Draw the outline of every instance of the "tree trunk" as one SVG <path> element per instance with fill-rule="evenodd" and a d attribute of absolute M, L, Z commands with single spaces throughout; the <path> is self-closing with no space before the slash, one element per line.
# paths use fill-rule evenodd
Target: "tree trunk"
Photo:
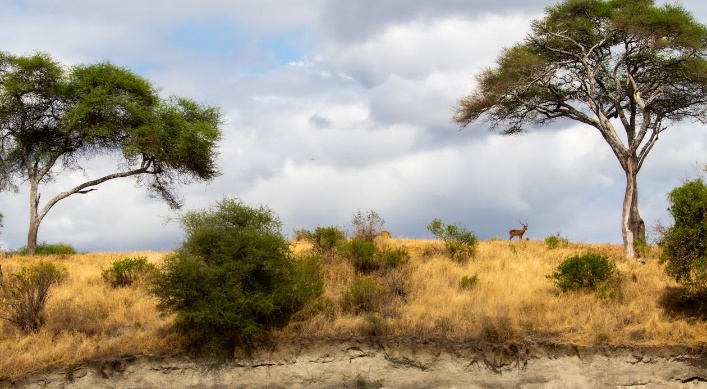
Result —
<path fill-rule="evenodd" d="M 627 257 L 632 259 L 635 258 L 634 244 L 637 242 L 646 242 L 645 226 L 638 209 L 638 198 L 637 177 L 636 162 L 635 158 L 629 157 L 625 165 L 626 169 L 626 188 L 622 210 L 622 233 L 625 252 Z"/>
<path fill-rule="evenodd" d="M 27 242 L 27 256 L 33 256 L 35 252 L 37 244 L 38 231 L 40 222 L 37 218 L 31 218 L 29 228 Z"/>
<path fill-rule="evenodd" d="M 38 192 L 38 182 L 31 181 L 30 186 L 30 214 L 29 227 L 27 239 L 27 256 L 33 256 L 35 252 L 37 244 L 38 231 L 41 220 L 39 216 L 38 210 L 40 198 L 40 194 Z"/>

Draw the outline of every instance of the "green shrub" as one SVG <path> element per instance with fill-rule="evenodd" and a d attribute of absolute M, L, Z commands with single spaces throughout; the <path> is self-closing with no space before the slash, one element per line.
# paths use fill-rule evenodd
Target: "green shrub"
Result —
<path fill-rule="evenodd" d="M 264 206 L 250 207 L 237 200 L 225 198 L 212 207 L 199 212 L 190 212 L 180 219 L 186 238 L 172 255 L 168 255 L 153 280 L 151 291 L 158 299 L 160 309 L 177 312 L 177 329 L 187 336 L 193 350 L 203 353 L 225 353 L 228 357 L 238 346 L 250 350 L 256 341 L 266 339 L 270 331 L 286 324 L 291 316 L 322 291 L 322 287 L 316 260 L 310 259 L 299 260 L 291 253 L 288 242 L 281 232 L 281 221 L 271 210 Z"/>
<path fill-rule="evenodd" d="M 473 288 L 478 282 L 478 275 L 476 274 L 470 277 L 466 275 L 462 277 L 459 284 L 460 288 L 464 290 L 469 290 Z"/>
<path fill-rule="evenodd" d="M 357 272 L 364 273 L 368 273 L 377 270 L 381 267 L 381 263 L 379 259 L 376 255 L 376 247 L 375 242 L 356 237 L 341 245 L 341 252 L 343 256 L 350 260 Z"/>
<path fill-rule="evenodd" d="M 353 215 L 352 224 L 354 228 L 354 237 L 367 241 L 373 242 L 374 238 L 378 236 L 383 229 L 385 222 L 376 212 L 371 210 L 364 215 L 359 211 Z"/>
<path fill-rule="evenodd" d="M 314 231 L 310 231 L 303 229 L 296 231 L 296 236 L 311 243 L 315 252 L 322 254 L 328 259 L 332 257 L 336 248 L 346 240 L 346 235 L 340 228 L 335 226 L 323 227 L 318 226 Z"/>
<path fill-rule="evenodd" d="M 670 192 L 668 198 L 670 205 L 668 209 L 674 220 L 674 224 L 665 230 L 660 242 L 663 248 L 661 262 L 666 263 L 666 273 L 688 289 L 694 292 L 707 289 L 707 187 L 700 178 L 686 183 Z"/>
<path fill-rule="evenodd" d="M 478 240 L 474 233 L 468 230 L 463 226 L 459 224 L 451 225 L 445 225 L 441 219 L 434 219 L 427 227 L 428 230 L 445 243 L 445 249 L 450 256 L 460 262 L 464 262 L 469 258 L 474 256 L 478 244 Z"/>
<path fill-rule="evenodd" d="M 402 246 L 397 248 L 386 248 L 388 247 L 381 248 L 376 252 L 376 256 L 382 267 L 387 268 L 395 268 L 403 264 L 407 263 L 410 259 L 410 255 L 406 246 Z"/>
<path fill-rule="evenodd" d="M 544 240 L 546 245 L 549 249 L 555 249 L 561 247 L 567 247 L 569 244 L 569 240 L 566 238 L 560 236 L 560 232 L 555 235 L 551 235 L 547 236 Z"/>
<path fill-rule="evenodd" d="M 155 272 L 155 266 L 147 261 L 147 257 L 136 257 L 134 258 L 126 258 L 112 262 L 111 267 L 103 271 L 102 274 L 103 279 L 109 283 L 114 288 L 130 286 L 147 278 Z"/>
<path fill-rule="evenodd" d="M 291 278 L 292 284 L 291 290 L 292 294 L 290 303 L 295 307 L 302 307 L 315 300 L 323 294 L 323 283 L 321 279 L 322 265 L 321 255 L 314 255 L 302 255 L 294 257 L 293 263 L 294 267 Z"/>
<path fill-rule="evenodd" d="M 357 272 L 365 274 L 382 269 L 394 268 L 408 262 L 410 258 L 410 254 L 405 246 L 394 248 L 384 245 L 380 247 L 373 241 L 369 241 L 358 237 L 355 237 L 339 245 L 338 249 L 339 254 L 350 261 Z"/>
<path fill-rule="evenodd" d="M 42 242 L 37 244 L 35 251 L 35 255 L 45 256 L 52 255 L 60 255 L 65 256 L 72 255 L 77 253 L 75 249 L 71 245 L 64 243 L 59 243 L 51 244 L 44 242 Z M 15 252 L 20 255 L 27 255 L 27 246 L 23 246 Z"/>
<path fill-rule="evenodd" d="M 343 293 L 341 301 L 341 306 L 343 310 L 350 313 L 357 314 L 364 312 L 371 312 L 379 309 L 386 291 L 379 286 L 374 278 L 370 277 L 361 277 L 355 276 L 348 290 Z"/>
<path fill-rule="evenodd" d="M 0 281 L 0 306 L 1 318 L 14 324 L 26 333 L 38 332 L 43 320 L 43 313 L 49 294 L 50 287 L 61 282 L 68 276 L 65 268 L 49 262 L 41 262 L 29 267 L 23 267 L 18 273 L 5 275 Z"/>
<path fill-rule="evenodd" d="M 549 276 L 563 292 L 570 290 L 578 290 L 584 288 L 596 288 L 602 283 L 608 281 L 611 277 L 618 276 L 618 271 L 615 264 L 604 255 L 592 253 L 574 256 L 567 259 L 559 265 L 556 272 Z"/>

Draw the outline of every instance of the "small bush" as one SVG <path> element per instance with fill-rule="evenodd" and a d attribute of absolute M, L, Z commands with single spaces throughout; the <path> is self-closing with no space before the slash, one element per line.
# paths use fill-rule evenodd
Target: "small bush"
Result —
<path fill-rule="evenodd" d="M 301 240 L 305 240 L 312 243 L 314 251 L 324 255 L 327 259 L 331 259 L 336 248 L 346 240 L 346 234 L 337 226 L 323 227 L 318 226 L 314 231 L 310 231 L 303 229 L 296 231 L 296 237 Z"/>
<path fill-rule="evenodd" d="M 23 267 L 18 273 L 6 275 L 0 281 L 0 306 L 2 314 L 1 318 L 14 324 L 26 333 L 38 332 L 43 320 L 43 313 L 49 294 L 51 286 L 61 283 L 67 276 L 67 270 L 50 262 L 41 262 L 29 267 Z"/>
<path fill-rule="evenodd" d="M 112 262 L 111 268 L 105 269 L 102 273 L 103 279 L 109 283 L 114 288 L 130 286 L 143 280 L 149 277 L 156 269 L 154 265 L 148 262 L 146 257 L 137 257 L 133 258 L 127 258 Z"/>
<path fill-rule="evenodd" d="M 42 242 L 37 244 L 35 251 L 35 255 L 44 256 L 53 255 L 57 255 L 66 256 L 76 254 L 77 252 L 71 245 L 64 243 L 59 243 L 51 244 L 44 242 Z M 20 255 L 27 255 L 27 246 L 23 246 L 15 252 Z"/>
<path fill-rule="evenodd" d="M 465 290 L 469 290 L 473 288 L 478 282 L 478 275 L 474 275 L 470 277 L 465 275 L 461 278 L 459 285 L 460 289 Z"/>
<path fill-rule="evenodd" d="M 546 245 L 549 249 L 555 249 L 561 247 L 566 247 L 569 245 L 569 241 L 567 238 L 561 237 L 559 233 L 555 234 L 557 235 L 551 235 L 547 236 L 544 240 Z"/>
<path fill-rule="evenodd" d="M 410 258 L 410 254 L 405 246 L 394 248 L 385 247 L 379 248 L 374 242 L 355 237 L 339 246 L 340 254 L 351 262 L 357 272 L 365 274 L 382 269 L 394 268 L 408 262 Z"/>
<path fill-rule="evenodd" d="M 359 211 L 353 215 L 352 224 L 354 228 L 354 235 L 355 237 L 363 240 L 372 242 L 379 234 L 383 229 L 385 222 L 376 212 L 371 210 L 364 215 Z"/>
<path fill-rule="evenodd" d="M 584 288 L 595 288 L 607 281 L 611 278 L 618 275 L 618 271 L 615 264 L 609 260 L 605 255 L 593 253 L 589 253 L 568 258 L 559 265 L 556 272 L 549 276 L 563 292 L 570 290 L 578 290 Z"/>
<path fill-rule="evenodd" d="M 341 251 L 344 257 L 348 258 L 356 270 L 361 273 L 368 273 L 379 269 L 381 266 L 379 259 L 376 255 L 376 246 L 374 242 L 355 237 L 350 240 L 341 246 Z"/>
<path fill-rule="evenodd" d="M 394 249 L 388 248 L 383 248 L 378 250 L 376 254 L 383 268 L 395 268 L 406 263 L 410 260 L 410 255 L 406 246 L 402 246 Z"/>
<path fill-rule="evenodd" d="M 474 256 L 478 243 L 478 239 L 473 232 L 469 231 L 463 226 L 459 224 L 451 225 L 445 225 L 441 219 L 434 219 L 427 227 L 428 230 L 445 243 L 445 249 L 450 256 L 460 262 L 464 262 L 469 258 Z"/>
<path fill-rule="evenodd" d="M 348 290 L 343 293 L 341 301 L 341 306 L 344 311 L 354 314 L 366 312 L 372 312 L 379 309 L 386 291 L 378 286 L 375 279 L 371 277 L 354 277 Z"/>

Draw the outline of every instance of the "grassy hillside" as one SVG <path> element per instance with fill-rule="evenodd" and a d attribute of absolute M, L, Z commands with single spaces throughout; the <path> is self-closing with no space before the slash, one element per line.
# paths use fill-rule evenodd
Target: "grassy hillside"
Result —
<path fill-rule="evenodd" d="M 492 241 L 480 243 L 475 257 L 462 265 L 447 258 L 439 241 L 386 239 L 377 243 L 392 248 L 406 246 L 411 256 L 409 263 L 368 276 L 379 291 L 373 311 L 351 314 L 343 302 L 357 276 L 351 264 L 343 260 L 333 260 L 323 266 L 324 295 L 293 318 L 289 325 L 274 334 L 276 340 L 303 337 L 348 337 L 377 336 L 386 338 L 411 337 L 458 341 L 561 343 L 588 347 L 596 344 L 646 346 L 707 344 L 707 321 L 679 314 L 671 308 L 671 292 L 677 285 L 665 275 L 654 251 L 645 265 L 624 259 L 620 245 L 575 244 L 551 250 L 540 241 Z M 94 253 L 44 258 L 63 265 L 69 270 L 69 277 L 64 283 L 51 290 L 43 326 L 38 334 L 24 335 L 8 322 L 0 320 L 0 379 L 14 378 L 49 366 L 71 366 L 87 361 L 126 355 L 171 353 L 183 348 L 183 340 L 169 329 L 174 317 L 158 312 L 155 299 L 147 294 L 143 286 L 112 289 L 100 275 L 113 261 L 129 257 L 146 256 L 151 263 L 159 264 L 166 253 L 141 252 L 137 253 Z M 616 262 L 624 281 L 618 292 L 603 296 L 596 292 L 560 293 L 548 277 L 566 257 L 591 251 L 603 253 Z M 6 274 L 39 259 L 15 256 L 0 262 Z M 460 282 L 464 276 L 477 280 L 470 288 L 461 288 Z M 294 252 L 301 253 L 309 250 L 308 243 L 294 243 Z"/>

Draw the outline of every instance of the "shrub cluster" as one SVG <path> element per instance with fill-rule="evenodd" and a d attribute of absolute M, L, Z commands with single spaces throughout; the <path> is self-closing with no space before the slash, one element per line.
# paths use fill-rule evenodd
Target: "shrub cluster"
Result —
<path fill-rule="evenodd" d="M 465 290 L 469 290 L 473 288 L 478 282 L 478 275 L 476 274 L 470 277 L 465 275 L 461 278 L 459 285 L 460 289 Z"/>
<path fill-rule="evenodd" d="M 43 322 L 43 313 L 49 294 L 49 290 L 53 285 L 61 283 L 66 277 L 68 273 L 64 267 L 48 262 L 41 261 L 35 265 L 24 267 L 17 273 L 5 275 L 0 279 L 0 305 L 2 314 L 1 318 L 10 322 L 26 333 L 37 332 Z"/>
<path fill-rule="evenodd" d="M 346 240 L 346 234 L 339 227 L 333 226 L 325 227 L 317 226 L 314 231 L 309 231 L 305 229 L 296 230 L 295 233 L 296 239 L 303 240 L 310 242 L 313 246 L 314 251 L 325 256 L 328 260 L 332 258 L 337 247 Z"/>
<path fill-rule="evenodd" d="M 357 272 L 367 274 L 379 270 L 395 268 L 408 262 L 410 258 L 407 248 L 403 246 L 395 248 L 385 247 L 380 247 L 374 242 L 355 237 L 341 244 L 339 251 L 342 256 L 351 262 Z"/>
<path fill-rule="evenodd" d="M 385 295 L 385 289 L 379 286 L 376 278 L 369 276 L 365 277 L 355 276 L 348 290 L 343 293 L 341 301 L 341 305 L 344 311 L 354 314 L 376 311 L 380 306 Z"/>
<path fill-rule="evenodd" d="M 131 286 L 144 280 L 154 273 L 156 269 L 154 265 L 148 262 L 146 257 L 137 257 L 133 258 L 126 258 L 112 262 L 111 267 L 102 271 L 102 278 L 114 288 Z"/>
<path fill-rule="evenodd" d="M 45 256 L 52 255 L 57 255 L 66 256 L 76 254 L 77 252 L 71 245 L 64 243 L 58 243 L 50 244 L 45 242 L 41 242 L 37 244 L 35 251 L 35 255 Z M 20 255 L 27 255 L 27 246 L 23 246 L 15 252 Z"/>
<path fill-rule="evenodd" d="M 574 291 L 585 288 L 597 288 L 611 278 L 618 275 L 618 271 L 615 264 L 602 254 L 590 253 L 582 255 L 577 255 L 569 258 L 562 262 L 554 273 L 547 277 L 553 280 L 558 287 L 564 292 L 569 291 Z"/>
<path fill-rule="evenodd" d="M 549 249 L 554 249 L 562 247 L 567 247 L 569 244 L 569 240 L 566 238 L 561 236 L 559 232 L 555 235 L 552 235 L 546 236 L 544 240 L 546 245 Z"/>
<path fill-rule="evenodd" d="M 698 292 L 707 289 L 707 187 L 700 178 L 686 183 L 670 192 L 668 198 L 670 205 L 668 209 L 674 220 L 674 225 L 666 229 L 660 240 L 663 249 L 661 259 L 666 265 L 666 273 L 692 292 Z"/>
<path fill-rule="evenodd" d="M 265 206 L 249 207 L 239 200 L 224 199 L 210 209 L 187 213 L 180 221 L 187 235 L 180 247 L 167 257 L 154 278 L 151 291 L 158 298 L 160 309 L 177 312 L 178 327 L 188 338 L 195 351 L 230 355 L 236 347 L 249 348 L 272 329 L 286 324 L 290 317 L 310 300 L 323 292 L 318 263 L 310 259 L 300 263 L 289 250 L 289 244 L 281 232 L 281 222 L 273 212 Z"/>
<path fill-rule="evenodd" d="M 426 228 L 438 239 L 442 240 L 445 245 L 445 249 L 452 258 L 460 262 L 463 262 L 474 256 L 478 244 L 478 240 L 474 233 L 468 230 L 463 226 L 459 224 L 447 225 L 440 219 L 434 219 Z"/>

